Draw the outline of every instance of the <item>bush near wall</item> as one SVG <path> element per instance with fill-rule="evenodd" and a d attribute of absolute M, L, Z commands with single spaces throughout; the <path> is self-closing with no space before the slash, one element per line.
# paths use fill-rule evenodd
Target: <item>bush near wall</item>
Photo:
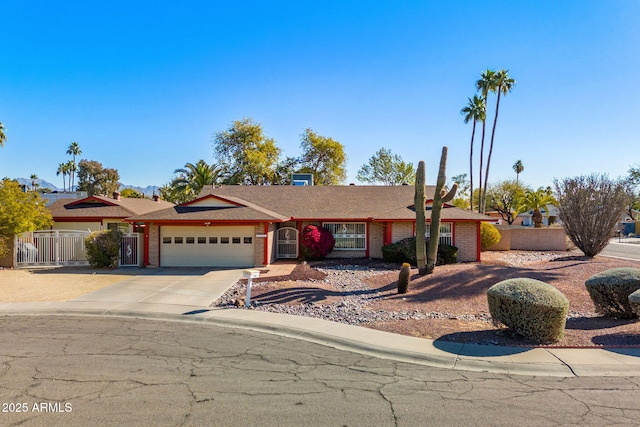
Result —
<path fill-rule="evenodd" d="M 518 334 L 537 343 L 550 343 L 559 341 L 563 338 L 569 304 L 567 298 L 553 286 L 534 279 L 524 278 L 515 278 L 499 282 L 488 289 L 487 294 L 489 309 L 494 322 L 503 324 Z"/>
<path fill-rule="evenodd" d="M 330 232 L 324 228 L 313 225 L 309 225 L 304 228 L 302 234 L 302 254 L 305 260 L 320 260 L 325 258 L 333 249 L 335 244 L 335 240 Z"/>
<path fill-rule="evenodd" d="M 626 268 L 616 268 L 604 271 L 593 276 L 585 281 L 585 285 L 594 304 L 597 312 L 605 316 L 619 318 L 633 318 L 637 317 L 629 300 L 629 296 L 640 289 L 640 269 Z"/>
<path fill-rule="evenodd" d="M 500 242 L 501 236 L 498 230 L 492 223 L 482 222 L 480 231 L 481 247 L 481 251 L 485 251 L 491 246 Z"/>
<path fill-rule="evenodd" d="M 396 262 L 400 263 L 407 262 L 413 265 L 417 265 L 416 252 L 416 237 L 410 237 L 382 247 L 383 259 L 388 262 Z M 454 246 L 440 244 L 438 247 L 437 265 L 452 264 L 457 263 L 458 248 Z"/>
<path fill-rule="evenodd" d="M 106 231 L 99 231 L 91 233 L 85 240 L 85 245 L 87 253 L 87 258 L 91 267 L 96 268 L 116 268 L 118 265 L 119 253 L 122 236 L 122 232 L 112 230 Z"/>

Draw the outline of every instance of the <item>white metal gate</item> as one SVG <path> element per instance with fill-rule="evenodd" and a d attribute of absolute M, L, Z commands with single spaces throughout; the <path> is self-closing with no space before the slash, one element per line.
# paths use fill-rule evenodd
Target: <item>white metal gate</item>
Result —
<path fill-rule="evenodd" d="M 277 230 L 277 258 L 298 258 L 298 230 L 292 227 L 284 227 Z"/>
<path fill-rule="evenodd" d="M 87 231 L 65 230 L 43 230 L 23 233 L 15 238 L 16 267 L 39 266 L 89 266 L 86 254 L 85 240 L 91 233 Z M 140 233 L 124 233 L 120 247 L 119 266 L 140 266 L 142 244 L 140 244 L 141 237 Z"/>
<path fill-rule="evenodd" d="M 61 230 L 43 230 L 23 233 L 15 238 L 15 247 L 16 263 L 17 267 L 45 265 L 88 265 L 84 240 L 91 233 L 87 231 Z"/>
<path fill-rule="evenodd" d="M 119 266 L 123 267 L 128 266 L 140 266 L 140 233 L 123 233 L 120 249 Z"/>

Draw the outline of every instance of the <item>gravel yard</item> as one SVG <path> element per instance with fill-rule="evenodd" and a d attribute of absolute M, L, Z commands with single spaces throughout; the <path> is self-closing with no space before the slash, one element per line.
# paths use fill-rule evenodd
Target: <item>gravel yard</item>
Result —
<path fill-rule="evenodd" d="M 438 267 L 432 275 L 421 277 L 413 270 L 409 293 L 402 295 L 397 294 L 397 282 L 398 266 L 360 259 L 341 264 L 334 261 L 299 265 L 290 276 L 262 282 L 254 282 L 252 293 L 253 309 L 319 318 L 414 336 L 449 341 L 509 345 L 531 345 L 492 324 L 486 299 L 486 289 L 499 281 L 513 277 L 529 277 L 544 281 L 558 288 L 570 301 L 570 310 L 564 339 L 557 346 L 577 347 L 620 346 L 640 346 L 640 322 L 600 318 L 596 313 L 584 285 L 584 280 L 596 273 L 611 268 L 625 266 L 640 268 L 640 262 L 627 261 L 601 257 L 589 259 L 576 252 L 535 252 L 512 251 L 508 252 L 484 252 L 482 263 L 468 263 Z M 240 281 L 213 305 L 225 307 L 243 307 L 246 284 Z"/>

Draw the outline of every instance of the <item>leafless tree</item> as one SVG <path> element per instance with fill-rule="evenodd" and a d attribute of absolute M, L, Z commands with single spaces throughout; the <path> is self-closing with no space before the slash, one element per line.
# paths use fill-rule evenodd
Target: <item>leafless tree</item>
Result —
<path fill-rule="evenodd" d="M 570 239 L 587 257 L 593 257 L 602 251 L 607 245 L 614 232 L 616 225 L 621 218 L 629 202 L 627 184 L 622 180 L 612 180 L 606 175 L 593 174 L 574 178 L 566 178 L 561 181 L 555 180 L 554 182 L 558 204 L 559 216 Z"/>

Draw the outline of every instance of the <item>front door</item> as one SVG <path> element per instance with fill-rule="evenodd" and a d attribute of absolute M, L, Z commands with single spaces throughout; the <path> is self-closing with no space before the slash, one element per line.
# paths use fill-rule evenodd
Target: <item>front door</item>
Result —
<path fill-rule="evenodd" d="M 298 258 L 298 230 L 294 228 L 290 227 L 284 227 L 277 230 L 277 258 Z"/>

